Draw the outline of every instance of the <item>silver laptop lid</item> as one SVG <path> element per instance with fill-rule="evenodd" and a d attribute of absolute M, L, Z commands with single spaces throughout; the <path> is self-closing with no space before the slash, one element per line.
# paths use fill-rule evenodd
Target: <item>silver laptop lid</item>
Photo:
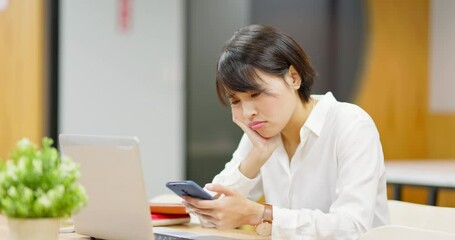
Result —
<path fill-rule="evenodd" d="M 88 205 L 73 217 L 76 231 L 81 234 L 97 238 L 110 239 L 128 239 L 149 240 L 153 239 L 149 208 L 148 204 L 140 158 L 139 141 L 136 137 L 124 137 L 77 135 L 61 134 L 59 137 L 62 153 L 72 158 L 76 163 L 80 164 L 81 175 L 80 182 L 86 189 L 88 197 Z"/>

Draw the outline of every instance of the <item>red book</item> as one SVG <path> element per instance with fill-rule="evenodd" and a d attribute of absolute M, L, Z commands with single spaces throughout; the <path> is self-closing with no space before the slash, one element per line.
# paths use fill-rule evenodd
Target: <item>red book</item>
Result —
<path fill-rule="evenodd" d="M 150 203 L 150 209 L 152 221 L 153 226 L 157 226 L 174 225 L 186 223 L 190 221 L 190 215 L 186 211 L 186 209 L 183 204 L 167 203 Z"/>
<path fill-rule="evenodd" d="M 178 225 L 177 224 L 189 223 L 190 219 L 190 215 L 188 214 L 167 214 L 155 213 L 151 213 L 152 225 L 155 226 Z"/>

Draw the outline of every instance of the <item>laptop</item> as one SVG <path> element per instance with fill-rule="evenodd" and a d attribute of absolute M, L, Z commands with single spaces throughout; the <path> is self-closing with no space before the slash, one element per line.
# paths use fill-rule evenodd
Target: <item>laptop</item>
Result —
<path fill-rule="evenodd" d="M 150 212 L 143 175 L 138 138 L 134 137 L 78 135 L 61 134 L 59 138 L 62 154 L 71 158 L 80 165 L 81 176 L 78 182 L 85 187 L 88 197 L 88 205 L 73 217 L 75 231 L 80 234 L 95 238 L 124 240 L 129 239 L 141 240 L 166 239 L 234 239 L 206 234 L 199 234 L 160 227 L 152 228 Z"/>

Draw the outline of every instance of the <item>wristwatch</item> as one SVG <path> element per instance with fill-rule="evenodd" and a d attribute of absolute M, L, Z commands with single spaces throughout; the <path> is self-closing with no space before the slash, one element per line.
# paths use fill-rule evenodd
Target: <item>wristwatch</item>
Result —
<path fill-rule="evenodd" d="M 262 222 L 257 225 L 256 226 L 256 233 L 262 236 L 270 236 L 272 231 L 273 213 L 273 209 L 272 205 L 268 204 L 264 204 L 264 210 L 263 215 L 261 221 Z"/>

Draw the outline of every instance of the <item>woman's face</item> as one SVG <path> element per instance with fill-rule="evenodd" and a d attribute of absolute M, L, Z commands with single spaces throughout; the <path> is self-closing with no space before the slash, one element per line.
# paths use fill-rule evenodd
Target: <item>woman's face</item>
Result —
<path fill-rule="evenodd" d="M 257 70 L 257 74 L 260 79 L 256 82 L 265 90 L 261 92 L 235 92 L 229 99 L 233 116 L 258 133 L 265 138 L 270 138 L 280 133 L 285 127 L 293 114 L 300 99 L 297 90 L 300 85 L 300 82 L 296 85 L 294 80 L 289 73 L 285 75 L 284 79 L 288 84 L 284 82 L 282 77 L 270 74 Z"/>

